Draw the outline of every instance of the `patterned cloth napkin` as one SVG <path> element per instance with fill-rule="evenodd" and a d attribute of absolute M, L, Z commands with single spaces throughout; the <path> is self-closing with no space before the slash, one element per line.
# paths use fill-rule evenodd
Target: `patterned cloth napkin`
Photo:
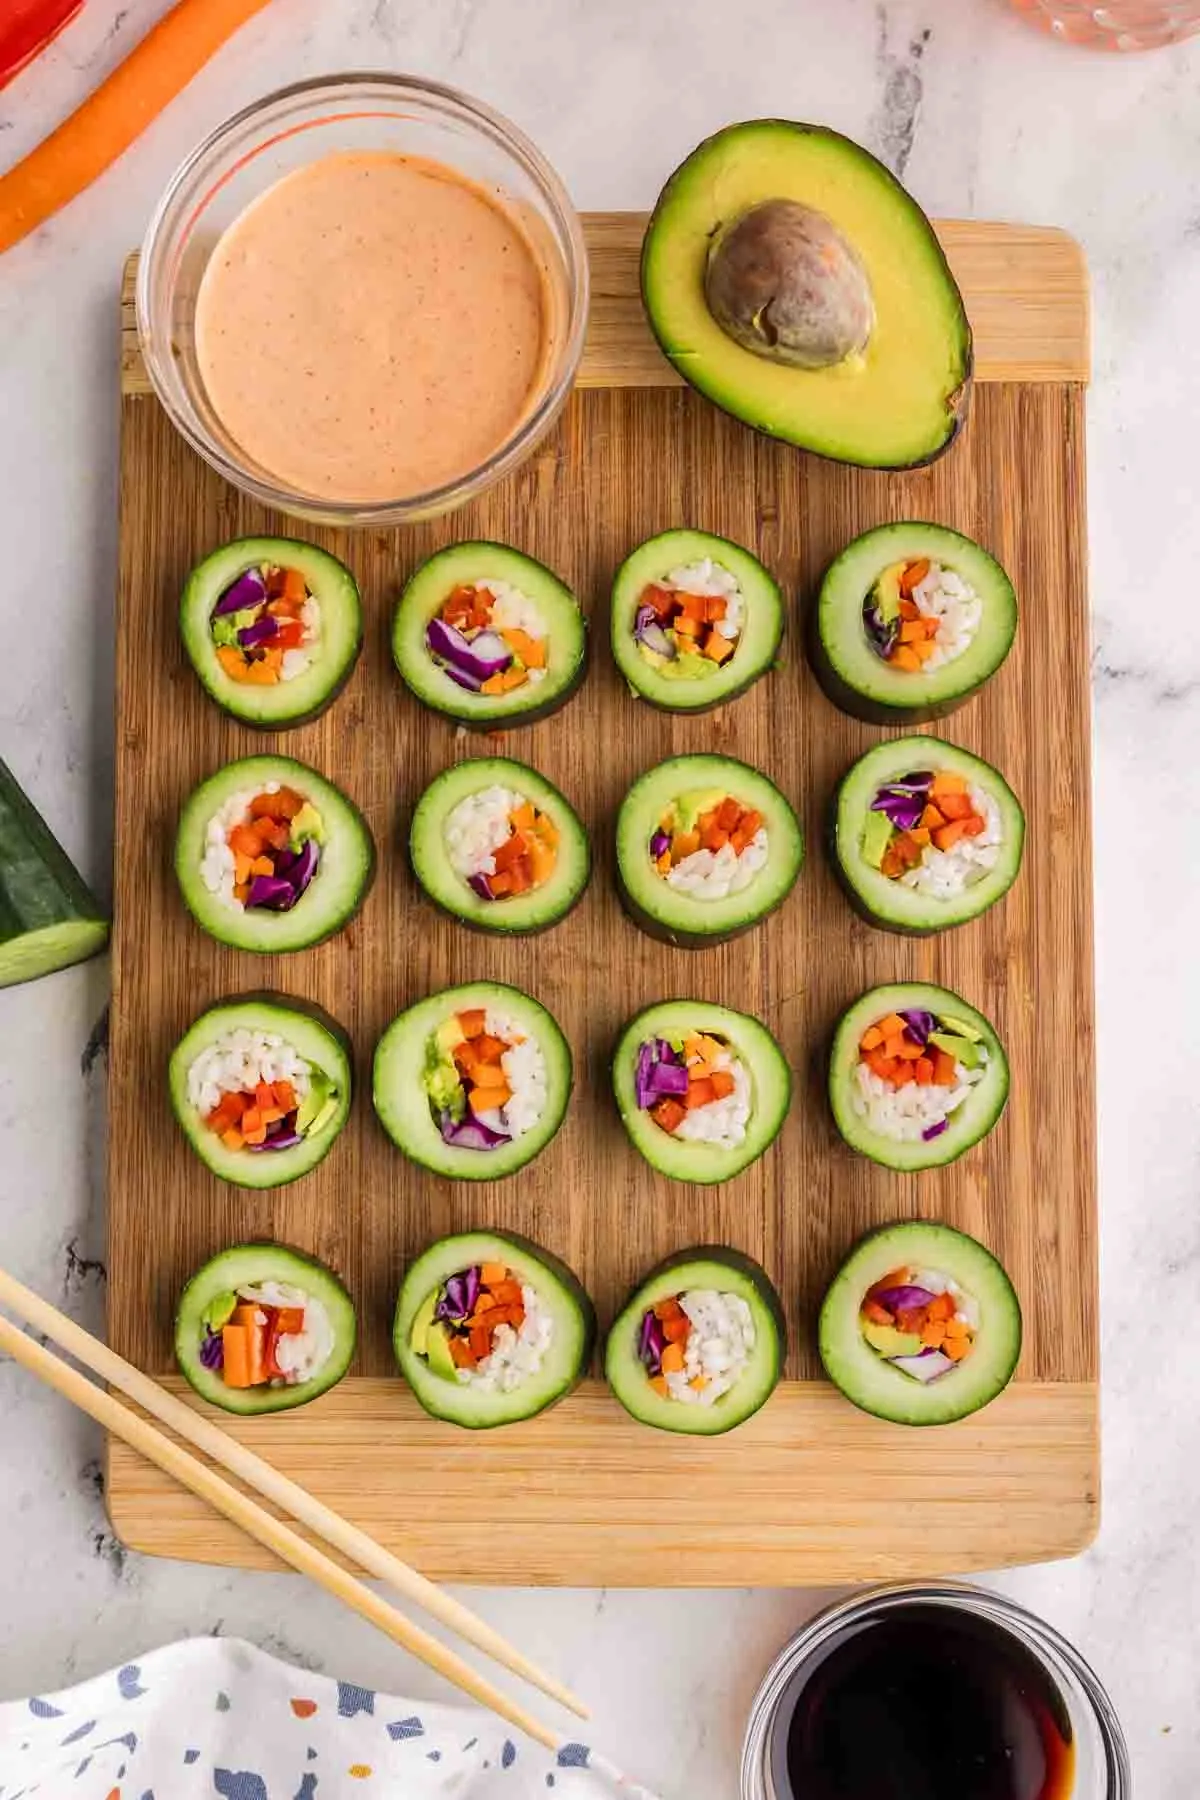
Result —
<path fill-rule="evenodd" d="M 237 1639 L 201 1638 L 179 1642 L 62 1692 L 0 1704 L 0 1800 L 41 1794 L 44 1800 L 373 1800 L 601 1800 L 655 1800 L 647 1791 L 624 1778 L 584 1743 L 565 1743 L 555 1755 L 538 1748 L 484 1711 L 405 1700 L 298 1670 Z"/>

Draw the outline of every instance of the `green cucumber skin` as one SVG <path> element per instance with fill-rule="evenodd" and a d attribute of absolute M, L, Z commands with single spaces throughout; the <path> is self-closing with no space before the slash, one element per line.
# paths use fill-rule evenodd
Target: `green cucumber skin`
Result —
<path fill-rule="evenodd" d="M 102 928 L 102 935 L 85 934 L 85 941 L 48 967 L 30 974 L 6 979 L 0 962 L 0 988 L 69 966 L 98 953 L 106 942 L 109 919 L 45 821 L 4 762 L 0 760 L 0 954 L 9 945 L 17 945 L 26 935 L 60 926 L 82 925 Z"/>
<path fill-rule="evenodd" d="M 741 1251 L 723 1245 L 701 1244 L 668 1256 L 644 1274 L 628 1294 L 620 1311 L 625 1312 L 643 1288 L 675 1269 L 706 1261 L 720 1262 L 740 1273 L 753 1285 L 762 1303 L 773 1319 L 780 1337 L 780 1367 L 785 1362 L 787 1349 L 787 1321 L 778 1291 L 757 1261 Z"/>
<path fill-rule="evenodd" d="M 871 725 L 887 727 L 915 726 L 936 721 L 955 712 L 975 697 L 992 676 L 986 676 L 952 699 L 923 707 L 892 706 L 866 698 L 844 681 L 829 659 L 817 625 L 818 608 L 814 602 L 805 636 L 810 666 L 823 693 L 833 706 L 846 715 Z"/>
<path fill-rule="evenodd" d="M 552 716 L 573 698 L 585 679 L 590 657 L 590 642 L 585 630 L 584 650 L 576 671 L 563 689 L 543 704 L 518 713 L 511 712 L 490 718 L 479 714 L 465 717 L 447 707 L 438 706 L 421 696 L 413 696 L 431 712 L 478 735 L 493 736 L 536 724 Z"/>
<path fill-rule="evenodd" d="M 619 899 L 630 920 L 645 934 L 655 940 L 683 950 L 700 950 L 725 944 L 756 929 L 790 897 L 791 889 L 783 895 L 777 904 L 746 923 L 721 932 L 700 934 L 672 929 L 643 911 L 622 880 L 618 869 L 616 879 Z"/>
<path fill-rule="evenodd" d="M 207 697 L 224 715 L 260 735 L 266 737 L 297 729 L 314 722 L 323 715 L 342 693 L 355 671 L 362 649 L 361 633 L 358 646 L 352 661 L 320 703 L 303 712 L 273 721 L 254 719 L 230 709 L 213 690 L 201 669 L 192 665 Z"/>
<path fill-rule="evenodd" d="M 557 914 L 536 924 L 515 927 L 502 925 L 492 926 L 465 916 L 430 894 L 421 881 L 410 847 L 407 858 L 409 869 L 423 896 L 444 917 L 449 918 L 481 939 L 502 939 L 530 938 L 556 928 L 576 910 L 586 894 L 588 884 Z"/>
<path fill-rule="evenodd" d="M 832 799 L 824 832 L 829 861 L 841 889 L 854 913 L 873 928 L 904 938 L 918 939 L 934 936 L 957 927 L 938 924 L 925 928 L 902 925 L 881 917 L 868 908 L 846 875 L 838 852 L 837 831 L 837 815 L 842 783 L 839 782 Z"/>

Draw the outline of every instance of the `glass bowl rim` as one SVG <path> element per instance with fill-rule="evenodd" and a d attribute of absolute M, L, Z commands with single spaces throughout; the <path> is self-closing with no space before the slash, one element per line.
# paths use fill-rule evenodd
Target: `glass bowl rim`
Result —
<path fill-rule="evenodd" d="M 228 482 L 273 509 L 341 526 L 397 524 L 451 510 L 496 482 L 522 462 L 554 420 L 573 387 L 584 346 L 589 310 L 589 260 L 581 219 L 561 178 L 532 140 L 500 111 L 449 84 L 390 70 L 353 69 L 303 79 L 268 91 L 220 122 L 179 162 L 155 205 L 140 245 L 134 296 L 138 342 L 146 375 L 160 404 L 185 441 Z M 526 170 L 549 212 L 558 247 L 563 251 L 567 312 L 566 329 L 540 400 L 508 437 L 482 462 L 434 488 L 375 502 L 327 500 L 271 482 L 233 459 L 192 414 L 181 409 L 163 378 L 151 317 L 151 284 L 166 249 L 163 239 L 169 215 L 190 182 L 254 121 L 292 100 L 344 99 L 368 87 L 382 88 L 398 98 L 440 102 L 462 123 L 489 138 Z M 172 289 L 178 272 L 172 267 L 166 275 Z"/>
<path fill-rule="evenodd" d="M 922 1600 L 982 1615 L 1024 1639 L 1032 1639 L 1039 1653 L 1050 1652 L 1064 1663 L 1088 1705 L 1103 1747 L 1107 1785 L 1105 1800 L 1129 1800 L 1132 1790 L 1131 1766 L 1123 1729 L 1104 1684 L 1081 1653 L 1054 1626 L 1006 1595 L 970 1583 L 909 1581 L 876 1585 L 825 1605 L 780 1648 L 755 1691 L 742 1750 L 739 1775 L 741 1800 L 759 1800 L 768 1729 L 781 1696 L 797 1670 L 834 1631 L 847 1622 L 890 1610 L 896 1604 Z"/>

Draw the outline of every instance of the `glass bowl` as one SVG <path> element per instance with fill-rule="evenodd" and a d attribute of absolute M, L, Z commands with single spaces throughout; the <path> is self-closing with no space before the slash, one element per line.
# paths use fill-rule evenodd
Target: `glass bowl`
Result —
<path fill-rule="evenodd" d="M 188 157 L 169 183 L 148 227 L 138 267 L 136 298 L 138 331 L 147 374 L 168 416 L 192 447 L 227 480 L 266 505 L 314 522 L 353 526 L 394 525 L 445 512 L 469 500 L 518 466 L 550 427 L 565 404 L 582 353 L 588 305 L 588 263 L 580 222 L 561 182 L 533 145 L 501 115 L 452 89 L 408 77 L 375 73 L 350 73 L 295 84 L 261 99 L 220 126 Z M 327 153 L 390 150 L 443 162 L 502 200 L 519 220 L 544 269 L 549 353 L 521 418 L 505 441 L 477 467 L 423 492 L 360 503 L 294 491 L 250 458 L 226 431 L 208 399 L 197 362 L 194 327 L 196 296 L 211 252 L 226 227 L 279 178 Z"/>
<path fill-rule="evenodd" d="M 879 1588 L 838 1603 L 819 1613 L 785 1646 L 763 1680 L 753 1702 L 741 1763 L 740 1800 L 808 1800 L 804 1794 L 793 1792 L 786 1773 L 786 1736 L 796 1698 L 810 1673 L 813 1658 L 847 1628 L 878 1620 L 894 1609 L 918 1603 L 966 1612 L 1009 1633 L 1038 1661 L 1061 1696 L 1071 1723 L 1076 1755 L 1071 1800 L 1131 1800 L 1131 1772 L 1125 1740 L 1112 1704 L 1094 1672 L 1069 1642 L 1042 1620 L 999 1594 L 958 1583 L 933 1584 L 905 1583 Z"/>

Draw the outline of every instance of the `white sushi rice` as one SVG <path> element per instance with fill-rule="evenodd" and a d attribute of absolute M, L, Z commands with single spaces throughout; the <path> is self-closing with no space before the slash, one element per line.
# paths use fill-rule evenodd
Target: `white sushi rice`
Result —
<path fill-rule="evenodd" d="M 685 1369 L 664 1374 L 670 1398 L 686 1404 L 712 1405 L 737 1384 L 756 1345 L 755 1323 L 749 1305 L 741 1296 L 712 1290 L 692 1290 L 681 1295 L 678 1302 L 692 1325 L 684 1349 Z M 693 1388 L 692 1381 L 704 1383 Z"/>
<path fill-rule="evenodd" d="M 280 1335 L 275 1346 L 275 1362 L 283 1372 L 283 1381 L 273 1377 L 270 1386 L 295 1385 L 312 1379 L 327 1363 L 335 1347 L 334 1331 L 327 1312 L 321 1301 L 292 1285 L 269 1280 L 241 1287 L 237 1291 L 238 1298 L 255 1305 L 282 1308 L 303 1308 L 303 1327 L 301 1332 Z M 257 1323 L 264 1325 L 267 1321 L 265 1313 L 259 1313 Z"/>
<path fill-rule="evenodd" d="M 485 1393 L 511 1393 L 539 1372 L 554 1335 L 554 1322 L 551 1314 L 541 1303 L 535 1289 L 522 1283 L 522 1301 L 525 1315 L 519 1331 L 508 1324 L 499 1325 L 494 1334 L 492 1352 L 480 1361 L 474 1369 L 458 1368 L 456 1372 L 459 1383 Z"/>
<path fill-rule="evenodd" d="M 523 1034 L 518 1024 L 508 1016 L 488 1010 L 485 1016 L 485 1032 L 508 1043 L 511 1047 L 502 1054 L 500 1061 L 510 1092 L 510 1099 L 503 1108 L 481 1112 L 477 1116 L 484 1124 L 515 1139 L 525 1134 L 539 1122 L 547 1101 L 547 1074 L 544 1054 L 536 1040 Z"/>
<path fill-rule="evenodd" d="M 452 868 L 466 883 L 473 874 L 492 875 L 496 867 L 494 853 L 511 835 L 510 817 L 524 802 L 524 796 L 499 785 L 493 785 L 465 797 L 447 815 L 443 829 L 444 845 Z"/>
<path fill-rule="evenodd" d="M 316 649 L 320 634 L 320 606 L 315 597 L 310 595 L 305 601 L 300 611 L 300 622 L 304 628 L 305 638 L 302 646 L 284 651 L 281 662 L 280 673 L 282 682 L 289 681 L 306 672 L 311 665 L 312 653 Z"/>
<path fill-rule="evenodd" d="M 240 1027 L 217 1039 L 197 1056 L 188 1070 L 187 1089 L 189 1103 L 205 1118 L 217 1107 L 226 1092 L 250 1092 L 261 1082 L 289 1081 L 301 1100 L 310 1086 L 311 1067 L 281 1035 Z"/>
<path fill-rule="evenodd" d="M 948 1291 L 956 1303 L 955 1319 L 977 1332 L 981 1322 L 981 1310 L 977 1298 L 942 1271 L 926 1269 L 914 1269 L 911 1275 L 912 1284 L 925 1289 L 936 1296 Z"/>
<path fill-rule="evenodd" d="M 701 1106 L 687 1110 L 672 1136 L 688 1141 L 702 1143 L 724 1149 L 736 1148 L 744 1142 L 752 1108 L 752 1090 L 749 1075 L 743 1063 L 726 1049 L 712 1059 L 714 1067 L 729 1072 L 734 1084 L 732 1093 Z"/>
<path fill-rule="evenodd" d="M 985 1073 L 985 1064 L 970 1070 L 956 1060 L 954 1067 L 955 1085 L 909 1083 L 897 1089 L 860 1061 L 855 1070 L 856 1087 L 851 1091 L 851 1103 L 856 1114 L 865 1121 L 872 1133 L 896 1142 L 914 1142 L 920 1140 L 925 1129 L 940 1123 L 960 1107 Z"/>
<path fill-rule="evenodd" d="M 537 641 L 544 641 L 547 635 L 546 624 L 536 602 L 514 585 L 494 578 L 487 577 L 476 580 L 474 587 L 486 589 L 493 597 L 490 624 L 493 630 L 518 630 Z"/>
<path fill-rule="evenodd" d="M 939 900 L 956 898 L 995 867 L 1002 845 L 1003 834 L 1000 810 L 993 797 L 980 786 L 969 788 L 968 796 L 975 813 L 985 820 L 985 830 L 974 838 L 962 837 L 948 850 L 939 849 L 931 843 L 923 847 L 921 863 L 901 874 L 899 883 L 926 897 Z"/>
<path fill-rule="evenodd" d="M 717 853 L 703 848 L 676 863 L 664 877 L 669 886 L 679 892 L 705 902 L 722 900 L 747 888 L 768 861 L 768 836 L 765 826 L 760 828 L 739 854 L 728 841 Z"/>
<path fill-rule="evenodd" d="M 666 577 L 667 585 L 681 592 L 726 600 L 725 618 L 715 622 L 714 628 L 719 635 L 731 641 L 736 639 L 744 626 L 745 603 L 737 580 L 727 568 L 709 557 L 697 562 L 672 569 Z"/>
<path fill-rule="evenodd" d="M 935 618 L 940 622 L 933 652 L 922 664 L 922 672 L 930 673 L 956 659 L 969 647 L 982 620 L 983 602 L 971 585 L 953 571 L 932 561 L 928 574 L 913 588 L 911 597 L 922 616 Z"/>

